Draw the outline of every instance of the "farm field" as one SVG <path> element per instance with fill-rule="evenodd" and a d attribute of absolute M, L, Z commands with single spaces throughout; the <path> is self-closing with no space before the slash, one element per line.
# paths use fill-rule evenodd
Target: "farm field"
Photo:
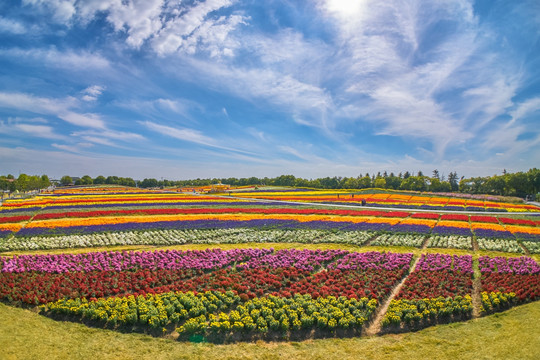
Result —
<path fill-rule="evenodd" d="M 430 193 L 405 193 L 388 190 L 375 190 L 371 189 L 363 191 L 339 190 L 280 189 L 242 189 L 236 193 L 234 189 L 230 191 L 234 197 L 251 198 L 282 201 L 305 202 L 327 204 L 356 205 L 367 205 L 371 207 L 402 208 L 422 210 L 452 211 L 509 212 L 540 212 L 538 208 L 532 205 L 503 202 L 500 197 L 483 195 L 451 194 L 446 196 Z"/>
<path fill-rule="evenodd" d="M 529 216 L 512 217 L 509 213 L 494 214 L 418 212 L 411 209 L 397 211 L 300 205 L 282 198 L 279 202 L 235 196 L 202 195 L 120 188 L 72 188 L 23 200 L 7 200 L 0 209 L 0 296 L 5 312 L 32 308 L 35 321 L 69 320 L 53 326 L 73 326 L 77 323 L 104 331 L 143 334 L 155 342 L 163 338 L 180 342 L 241 343 L 295 341 L 369 341 L 372 335 L 399 334 L 429 328 L 457 329 L 445 324 L 484 320 L 510 308 L 536 305 L 540 296 L 540 268 L 539 264 L 540 223 L 532 208 Z"/>

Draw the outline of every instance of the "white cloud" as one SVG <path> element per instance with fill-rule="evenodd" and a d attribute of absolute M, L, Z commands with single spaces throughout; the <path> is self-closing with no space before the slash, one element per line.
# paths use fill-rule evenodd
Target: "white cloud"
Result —
<path fill-rule="evenodd" d="M 18 35 L 24 34 L 27 31 L 24 25 L 17 21 L 6 18 L 0 16 L 0 33 L 10 33 Z"/>
<path fill-rule="evenodd" d="M 53 20 L 54 20 L 60 23 L 68 22 L 72 18 L 76 11 L 75 6 L 75 0 L 23 0 L 23 5 L 30 5 L 49 11 L 53 14 Z"/>
<path fill-rule="evenodd" d="M 376 133 L 400 137 L 425 139 L 432 143 L 437 158 L 442 159 L 449 146 L 457 146 L 478 136 L 480 129 L 512 106 L 512 99 L 519 85 L 519 76 L 511 71 L 503 57 L 488 46 L 492 40 L 489 29 L 481 27 L 473 12 L 471 1 L 428 2 L 408 1 L 351 1 L 345 2 L 329 0 L 319 2 L 322 16 L 335 25 L 335 35 L 341 49 L 334 66 L 330 66 L 329 70 L 335 79 L 342 79 L 342 86 L 333 91 L 333 98 L 338 100 L 335 115 L 343 117 L 360 122 L 370 122 L 375 128 Z M 444 28 L 440 33 L 433 29 L 438 27 Z M 452 31 L 444 29 L 451 24 Z"/>
<path fill-rule="evenodd" d="M 96 101 L 97 99 L 102 93 L 105 89 L 103 86 L 95 85 L 94 85 L 87 88 L 82 91 L 83 95 L 82 100 L 87 101 Z"/>
<path fill-rule="evenodd" d="M 52 127 L 44 125 L 21 124 L 18 124 L 14 127 L 24 132 L 33 136 L 51 139 L 62 139 L 66 137 L 59 135 L 55 133 Z"/>
<path fill-rule="evenodd" d="M 39 119 L 35 119 L 38 121 L 33 121 L 33 119 L 27 119 L 11 118 L 6 122 L 0 120 L 0 133 L 12 136 L 26 137 L 26 136 L 49 139 L 66 139 L 66 137 L 62 135 L 55 133 L 53 127 L 46 125 L 36 125 L 36 122 L 40 123 Z"/>
<path fill-rule="evenodd" d="M 224 55 L 230 56 L 233 50 L 238 46 L 236 42 L 228 38 L 229 33 L 236 29 L 238 25 L 245 23 L 247 19 L 243 16 L 239 15 L 220 16 L 216 18 L 211 15 L 215 11 L 226 8 L 232 5 L 235 2 L 231 0 L 208 0 L 204 2 L 199 2 L 189 9 L 185 9 L 178 15 L 165 22 L 163 28 L 156 33 L 151 41 L 153 49 L 160 55 L 165 55 L 174 53 L 180 51 L 189 54 L 193 54 L 198 51 L 206 51 L 213 57 Z"/>
<path fill-rule="evenodd" d="M 83 152 L 85 148 L 88 148 L 93 146 L 92 144 L 86 143 L 81 143 L 74 145 L 61 144 L 53 143 L 51 146 L 58 149 L 69 152 L 74 153 L 79 153 Z"/>
<path fill-rule="evenodd" d="M 175 138 L 181 140 L 209 146 L 216 146 L 214 139 L 211 138 L 204 135 L 199 131 L 194 129 L 184 128 L 180 129 L 154 123 L 153 122 L 146 121 L 140 123 L 145 126 L 149 129 L 163 135 Z"/>
<path fill-rule="evenodd" d="M 94 128 L 103 129 L 105 128 L 105 123 L 98 114 L 86 113 L 88 114 L 81 114 L 69 111 L 65 111 L 57 115 L 60 119 L 77 126 Z"/>
<path fill-rule="evenodd" d="M 129 0 L 125 1 L 113 0 L 25 0 L 24 3 L 53 14 L 53 18 L 58 22 L 68 24 L 76 20 L 86 24 L 95 19 L 98 14 L 105 14 L 107 20 L 117 33 L 127 33 L 126 44 L 131 47 L 139 49 L 145 42 L 150 41 L 152 48 L 160 55 L 167 55 L 180 51 L 184 53 L 192 54 L 201 51 L 206 52 L 214 57 L 222 56 L 232 56 L 234 50 L 238 45 L 235 40 L 229 39 L 228 35 L 247 20 L 244 16 L 236 14 L 226 15 L 217 15 L 213 13 L 229 7 L 236 1 L 232 0 L 215 0 L 197 1 L 190 5 L 184 3 L 160 0 Z"/>
<path fill-rule="evenodd" d="M 11 58 L 19 62 L 27 62 L 25 61 L 39 62 L 40 66 L 47 65 L 45 66 L 60 68 L 68 70 L 102 70 L 108 68 L 110 65 L 108 60 L 99 54 L 83 50 L 79 51 L 69 50 L 59 52 L 55 47 L 47 49 L 38 48 L 28 49 L 13 48 L 5 49 L 0 49 L 0 55 Z"/>
<path fill-rule="evenodd" d="M 282 111 L 295 115 L 302 114 L 306 125 L 323 128 L 328 127 L 324 115 L 327 110 L 333 107 L 333 100 L 326 90 L 315 85 L 297 80 L 291 75 L 278 72 L 270 69 L 254 68 L 230 67 L 222 64 L 212 63 L 205 61 L 197 61 L 192 59 L 190 63 L 198 75 L 196 79 L 200 81 L 204 80 L 210 87 L 223 91 L 231 92 L 238 97 L 252 100 L 263 99 L 280 106 Z"/>
<path fill-rule="evenodd" d="M 77 102 L 75 98 L 56 99 L 44 98 L 22 93 L 12 93 L 0 92 L 0 107 L 11 109 L 15 109 L 45 115 L 53 115 L 71 124 L 84 127 L 99 128 L 105 128 L 105 124 L 98 114 L 79 114 L 69 109 L 77 106 Z"/>
<path fill-rule="evenodd" d="M 523 102 L 517 105 L 515 109 L 509 112 L 509 115 L 512 117 L 513 121 L 519 120 L 540 110 L 540 97 L 535 97 L 526 100 Z"/>
<path fill-rule="evenodd" d="M 250 155 L 254 155 L 253 152 L 221 145 L 216 139 L 206 136 L 199 130 L 187 128 L 177 128 L 159 124 L 149 121 L 139 122 L 139 123 L 151 130 L 160 134 L 180 140 L 211 147 L 217 149 Z"/>
<path fill-rule="evenodd" d="M 74 136 L 79 136 L 95 138 L 105 138 L 114 140 L 127 141 L 132 141 L 136 142 L 138 141 L 145 140 L 145 137 L 139 134 L 129 132 L 125 132 L 117 131 L 107 129 L 105 130 L 89 130 L 73 132 L 71 135 Z"/>
<path fill-rule="evenodd" d="M 0 107 L 11 109 L 15 109 L 45 115 L 57 115 L 67 113 L 68 109 L 76 105 L 76 100 L 70 97 L 62 99 L 53 99 L 33 96 L 33 95 L 21 93 L 14 93 L 0 92 Z"/>

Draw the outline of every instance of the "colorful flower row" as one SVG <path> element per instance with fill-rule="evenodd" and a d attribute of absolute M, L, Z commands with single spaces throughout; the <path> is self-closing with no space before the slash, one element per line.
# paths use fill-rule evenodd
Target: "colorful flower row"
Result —
<path fill-rule="evenodd" d="M 515 258 L 493 257 L 484 256 L 479 258 L 479 267 L 481 274 L 481 281 L 482 291 L 491 292 L 500 292 L 507 296 L 512 293 L 515 294 L 516 302 L 533 301 L 540 298 L 540 267 L 533 258 L 525 257 Z"/>
<path fill-rule="evenodd" d="M 412 196 L 387 193 L 377 194 L 369 194 L 355 193 L 333 190 L 335 191 L 282 191 L 284 192 L 247 191 L 237 192 L 232 195 L 237 197 L 302 202 L 339 203 L 345 204 L 360 205 L 364 200 L 370 206 L 395 207 L 402 207 L 447 210 L 470 211 L 492 211 L 496 212 L 505 211 L 515 211 L 536 212 L 540 210 L 537 207 L 524 204 L 516 204 L 487 201 L 466 200 L 448 197 Z"/>
<path fill-rule="evenodd" d="M 133 230 L 105 232 L 92 232 L 84 234 L 17 237 L 9 238 L 10 231 L 4 232 L 3 238 L 0 242 L 0 251 L 10 251 L 69 248 L 78 248 L 112 246 L 133 245 L 177 245 L 190 243 L 195 244 L 231 244 L 254 243 L 302 243 L 306 244 L 331 243 L 363 246 L 367 244 L 374 246 L 401 246 L 420 247 L 426 239 L 426 235 L 404 234 L 392 234 L 341 228 L 342 231 L 335 231 L 340 228 L 314 229 L 298 228 L 297 224 L 286 223 L 274 224 L 275 229 L 261 228 L 270 224 L 257 222 L 248 224 L 229 223 L 230 227 L 218 228 L 214 226 L 210 229 L 193 227 L 185 229 L 179 228 L 140 231 L 136 226 Z M 524 247 L 531 253 L 540 253 L 540 242 L 524 241 L 520 244 L 515 240 L 509 240 L 489 238 L 477 238 L 477 242 L 481 250 L 524 253 Z M 472 249 L 472 236 L 440 235 L 432 235 L 427 237 L 427 247 L 468 249 Z"/>
<path fill-rule="evenodd" d="M 201 251 L 195 250 L 182 251 L 178 250 L 90 252 L 79 254 L 31 255 L 21 255 L 10 257 L 0 257 L 0 272 L 13 272 L 17 273 L 30 271 L 56 273 L 102 271 L 117 271 L 147 269 L 153 270 L 164 269 L 194 269 L 205 270 L 222 268 L 235 263 L 250 263 L 257 259 L 268 259 L 265 263 L 277 266 L 271 261 L 273 249 L 236 249 L 224 251 L 220 249 L 209 249 Z M 320 265 L 320 259 L 332 260 L 335 256 L 347 253 L 335 250 L 317 251 L 282 250 L 277 253 L 283 258 L 295 258 L 295 262 L 290 261 L 287 266 L 296 265 L 301 262 L 310 265 Z"/>
<path fill-rule="evenodd" d="M 387 331 L 398 332 L 417 329 L 436 324 L 469 319 L 472 315 L 473 307 L 471 295 L 464 295 L 466 296 L 428 298 L 418 299 L 407 299 L 391 300 L 389 307 L 382 320 L 382 326 Z"/>
<path fill-rule="evenodd" d="M 112 327 L 123 326 L 134 326 L 159 330 L 167 326 L 178 326 L 177 331 L 182 338 L 198 335 L 207 339 L 234 340 L 242 338 L 251 339 L 255 336 L 263 339 L 276 333 L 281 338 L 294 338 L 315 330 L 322 334 L 331 334 L 337 330 L 352 330 L 352 333 L 359 333 L 365 323 L 371 316 L 377 305 L 377 300 L 364 298 L 357 300 L 331 296 L 314 299 L 308 295 L 297 295 L 292 298 L 284 298 L 271 295 L 246 301 L 231 293 L 209 292 L 196 294 L 178 292 L 144 296 L 101 299 L 89 302 L 84 299 L 67 299 L 48 304 L 42 308 L 43 312 L 51 315 L 58 314 L 90 320 L 106 324 Z"/>

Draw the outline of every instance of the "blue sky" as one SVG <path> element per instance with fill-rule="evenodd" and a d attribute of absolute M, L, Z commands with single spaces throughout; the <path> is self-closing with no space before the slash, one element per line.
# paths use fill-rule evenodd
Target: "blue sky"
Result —
<path fill-rule="evenodd" d="M 248 0 L 167 1 L 163 0 L 24 0 L 0 2 L 0 174 L 17 173 L 83 176 L 109 175 L 174 179 L 294 175 L 300 177 L 352 176 L 380 171 L 458 172 L 460 176 L 484 176 L 540 167 L 540 1 L 441 1 Z"/>

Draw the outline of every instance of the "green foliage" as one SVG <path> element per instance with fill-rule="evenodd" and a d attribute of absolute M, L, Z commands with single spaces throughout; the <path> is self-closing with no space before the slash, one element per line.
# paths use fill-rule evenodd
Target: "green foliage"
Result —
<path fill-rule="evenodd" d="M 512 292 L 511 293 L 493 292 L 481 292 L 482 301 L 481 312 L 484 313 L 491 313 L 499 311 L 505 310 L 515 305 L 517 302 L 516 294 Z"/>
<path fill-rule="evenodd" d="M 448 321 L 453 316 L 467 318 L 471 316 L 473 308 L 472 299 L 469 295 L 463 296 L 457 296 L 453 298 L 445 298 L 441 297 L 432 299 L 406 300 L 408 299 L 392 300 L 388 309 L 382 321 L 383 327 L 401 327 L 403 324 L 411 327 L 420 327 L 436 323 Z"/>
<path fill-rule="evenodd" d="M 71 177 L 67 175 L 66 175 L 61 178 L 60 183 L 61 185 L 65 186 L 69 185 L 73 183 L 73 181 Z"/>

